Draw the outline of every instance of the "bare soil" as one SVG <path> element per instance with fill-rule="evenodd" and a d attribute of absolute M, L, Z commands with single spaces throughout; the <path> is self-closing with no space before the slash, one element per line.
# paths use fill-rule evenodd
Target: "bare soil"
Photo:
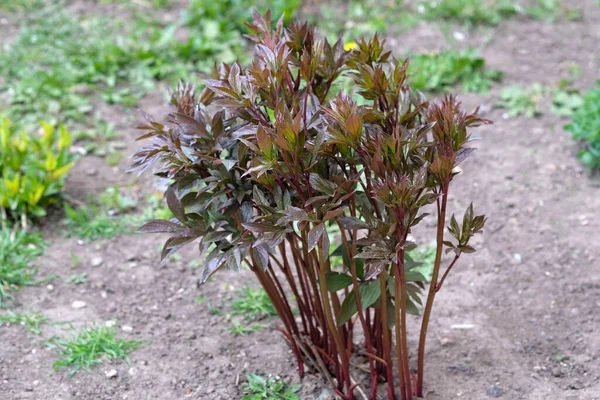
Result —
<path fill-rule="evenodd" d="M 600 188 L 597 177 L 590 176 L 576 160 L 577 145 L 562 128 L 566 121 L 552 115 L 547 106 L 542 118 L 503 118 L 504 110 L 493 109 L 499 85 L 486 96 L 462 95 L 467 108 L 482 103 L 485 116 L 496 123 L 476 130 L 478 152 L 462 166 L 465 171 L 456 180 L 449 209 L 461 214 L 472 199 L 477 211 L 488 215 L 488 226 L 478 245 L 478 252 L 461 261 L 437 297 L 427 347 L 426 382 L 427 400 L 465 399 L 600 400 Z M 164 237 L 131 235 L 90 243 L 78 243 L 77 239 L 65 238 L 60 228 L 50 223 L 44 229 L 51 246 L 39 261 L 41 276 L 71 274 L 71 252 L 84 260 L 78 271 L 90 274 L 86 282 L 79 286 L 54 280 L 51 291 L 45 284 L 26 288 L 17 296 L 23 308 L 40 310 L 54 321 L 71 321 L 79 328 L 90 322 L 119 321 L 119 326 L 132 326 L 133 332 L 121 332 L 122 337 L 148 340 L 148 344 L 131 354 L 131 366 L 124 362 L 102 366 L 93 374 L 80 373 L 69 379 L 64 373 L 50 373 L 55 356 L 43 343 L 43 338 L 66 334 L 61 327 L 47 327 L 42 338 L 27 335 L 21 327 L 0 327 L 0 400 L 204 399 L 211 400 L 239 399 L 246 373 L 272 374 L 294 383 L 299 382 L 296 366 L 274 320 L 269 328 L 237 338 L 228 331 L 228 316 L 212 315 L 207 304 L 227 310 L 233 289 L 256 284 L 250 272 L 221 272 L 218 278 L 198 288 L 198 273 L 186 264 L 197 255 L 193 246 L 183 252 L 183 260 L 158 263 L 159 249 Z M 551 85 L 566 76 L 570 62 L 581 66 L 581 76 L 574 85 L 585 90 L 600 77 L 600 8 L 589 0 L 565 2 L 584 10 L 584 21 L 550 23 L 528 20 L 506 21 L 491 33 L 473 33 L 457 29 L 468 36 L 464 42 L 478 46 L 489 65 L 505 73 L 502 85 L 540 83 Z M 151 192 L 154 178 L 125 175 L 127 159 L 113 170 L 101 159 L 86 156 L 71 173 L 66 192 L 84 201 L 89 193 L 98 193 L 110 185 L 135 183 L 142 192 Z M 390 40 L 399 55 L 408 49 L 438 49 L 447 43 L 436 27 L 424 24 L 407 33 Z M 115 123 L 131 153 L 136 148 L 135 115 L 125 110 L 111 107 L 108 118 Z M 313 374 L 304 378 L 301 399 L 327 399 L 324 382 Z M 167 112 L 162 89 L 142 101 L 141 108 L 158 117 Z M 433 237 L 427 229 L 416 233 L 421 243 L 428 243 Z M 87 307 L 76 310 L 70 306 L 74 300 L 86 301 Z M 109 380 L 103 372 L 115 368 L 118 377 Z M 105 262 L 94 269 L 90 261 L 100 256 Z M 202 306 L 195 301 L 200 294 L 206 300 Z M 408 344 L 415 350 L 417 342 L 414 336 Z"/>

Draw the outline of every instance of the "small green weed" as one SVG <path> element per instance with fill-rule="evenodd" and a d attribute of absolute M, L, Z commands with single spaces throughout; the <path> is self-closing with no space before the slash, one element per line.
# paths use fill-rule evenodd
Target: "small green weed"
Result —
<path fill-rule="evenodd" d="M 264 289 L 243 288 L 237 291 L 238 297 L 239 298 L 232 303 L 233 315 L 241 315 L 248 321 L 262 319 L 277 315 L 277 312 L 269 297 Z"/>
<path fill-rule="evenodd" d="M 81 258 L 78 257 L 78 255 L 72 252 L 70 254 L 71 259 L 71 263 L 70 268 L 72 269 L 76 269 L 82 262 Z"/>
<path fill-rule="evenodd" d="M 12 230 L 7 227 L 0 229 L 0 308 L 5 306 L 5 301 L 12 298 L 12 293 L 27 285 L 35 285 L 34 278 L 37 272 L 37 268 L 32 265 L 33 261 L 44 252 L 46 245 L 43 239 L 39 234 L 16 229 Z"/>
<path fill-rule="evenodd" d="M 108 239 L 113 237 L 126 231 L 120 219 L 116 217 L 112 217 L 95 205 L 92 204 L 83 206 L 76 209 L 65 203 L 65 213 L 66 217 L 65 222 L 68 231 L 68 235 L 91 241 L 103 238 Z"/>
<path fill-rule="evenodd" d="M 457 85 L 461 85 L 464 91 L 481 93 L 489 90 L 494 81 L 499 81 L 502 76 L 501 72 L 487 69 L 483 58 L 479 57 L 476 50 L 468 49 L 463 51 L 449 50 L 439 53 L 424 53 L 413 55 L 409 67 L 409 80 L 414 88 L 427 91 L 446 91 Z"/>
<path fill-rule="evenodd" d="M 119 188 L 115 187 L 108 187 L 102 195 L 99 196 L 99 202 L 101 206 L 105 209 L 109 210 L 110 214 L 122 213 L 126 213 L 134 210 L 137 204 L 136 200 L 129 196 L 124 195 Z"/>
<path fill-rule="evenodd" d="M 540 115 L 539 104 L 540 100 L 544 97 L 546 90 L 542 85 L 536 83 L 527 88 L 520 86 L 514 86 L 506 87 L 501 91 L 497 105 L 498 107 L 507 109 L 508 116 L 515 117 L 521 115 L 525 115 L 529 117 L 535 117 Z"/>
<path fill-rule="evenodd" d="M 583 104 L 576 110 L 572 114 L 572 122 L 565 126 L 565 130 L 571 132 L 574 139 L 580 141 L 584 147 L 579 153 L 579 158 L 588 168 L 597 170 L 600 169 L 600 79 L 596 87 L 589 90 L 583 97 Z"/>
<path fill-rule="evenodd" d="M 75 137 L 78 142 L 82 142 L 83 146 L 82 146 L 87 154 L 91 154 L 98 157 L 110 157 L 124 148 L 124 143 L 115 140 L 118 136 L 113 124 L 102 120 L 99 116 L 96 116 L 94 124 L 94 128 L 78 131 L 75 135 Z"/>
<path fill-rule="evenodd" d="M 244 385 L 244 395 L 241 400 L 300 400 L 300 397 L 296 393 L 301 389 L 301 385 L 286 386 L 285 383 L 278 378 L 270 377 L 266 379 L 258 375 L 252 374 L 248 374 L 247 377 L 248 383 Z"/>
<path fill-rule="evenodd" d="M 75 334 L 69 340 L 54 338 L 47 343 L 51 346 L 55 348 L 59 358 L 52 366 L 56 370 L 69 369 L 68 377 L 72 376 L 81 370 L 91 372 L 91 368 L 96 365 L 105 363 L 110 359 L 124 359 L 129 363 L 128 355 L 133 351 L 139 348 L 144 342 L 137 340 L 124 340 L 116 337 L 116 330 L 114 326 L 109 327 L 105 326 L 95 326 Z"/>
<path fill-rule="evenodd" d="M 97 201 L 80 207 L 76 209 L 65 203 L 65 225 L 67 226 L 69 235 L 92 241 L 101 238 L 109 239 L 123 233 L 131 233 L 135 225 L 141 217 L 130 213 L 135 210 L 137 203 L 135 199 L 125 195 L 116 187 L 109 187 L 98 197 Z"/>
<path fill-rule="evenodd" d="M 567 7 L 562 0 L 537 0 L 534 5 L 525 8 L 525 14 L 532 18 L 549 22 L 554 22 L 560 19 L 571 20 L 576 20 L 581 19 L 583 15 L 581 9 Z"/>
<path fill-rule="evenodd" d="M 210 303 L 207 303 L 207 307 L 209 311 L 210 314 L 213 315 L 225 316 L 225 314 L 220 308 L 212 306 Z"/>
<path fill-rule="evenodd" d="M 572 116 L 576 111 L 578 109 L 584 105 L 584 98 L 578 90 L 572 89 L 560 88 L 553 91 L 552 104 L 552 111 L 555 115 L 562 116 Z"/>
<path fill-rule="evenodd" d="M 246 325 L 237 321 L 233 320 L 229 329 L 229 331 L 232 335 L 237 336 L 245 335 L 250 333 L 255 332 L 263 328 L 265 326 L 261 325 Z"/>
<path fill-rule="evenodd" d="M 66 278 L 65 277 L 65 282 L 77 284 L 82 284 L 86 282 L 87 278 L 87 272 L 82 272 L 84 273 L 74 274 Z"/>
<path fill-rule="evenodd" d="M 41 335 L 41 327 L 48 322 L 48 318 L 44 315 L 40 313 L 36 312 L 31 313 L 25 312 L 15 313 L 9 310 L 7 315 L 0 315 L 0 324 L 15 325 L 20 325 L 26 327 L 31 334 Z"/>

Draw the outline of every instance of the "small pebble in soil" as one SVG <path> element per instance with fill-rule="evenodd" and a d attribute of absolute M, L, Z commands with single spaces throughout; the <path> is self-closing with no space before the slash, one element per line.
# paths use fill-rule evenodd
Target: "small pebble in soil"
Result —
<path fill-rule="evenodd" d="M 114 327 L 116 325 L 116 321 L 114 320 L 109 320 L 105 322 L 105 326 L 109 328 Z"/>
<path fill-rule="evenodd" d="M 83 301 L 81 301 L 77 300 L 72 303 L 72 308 L 77 309 L 81 309 L 85 307 L 86 307 L 87 304 Z"/>
<path fill-rule="evenodd" d="M 52 291 L 54 290 L 54 286 L 52 284 L 48 284 L 46 287 L 48 291 Z"/>
<path fill-rule="evenodd" d="M 516 262 L 520 263 L 522 260 L 522 258 L 521 254 L 518 253 L 514 253 L 513 255 L 513 259 L 514 258 Z"/>
<path fill-rule="evenodd" d="M 117 370 L 113 369 L 111 370 L 110 370 L 105 373 L 106 377 L 110 379 L 112 378 L 116 378 L 118 374 Z"/>
<path fill-rule="evenodd" d="M 458 41 L 462 41 L 466 38 L 464 33 L 458 31 L 454 31 L 456 32 L 453 32 L 453 37 Z"/>
<path fill-rule="evenodd" d="M 451 325 L 451 329 L 456 329 L 460 330 L 473 329 L 475 325 L 466 323 L 467 324 L 457 324 Z"/>
<path fill-rule="evenodd" d="M 98 267 L 102 265 L 104 261 L 101 257 L 96 257 L 91 260 L 91 266 L 94 267 Z"/>
<path fill-rule="evenodd" d="M 128 333 L 133 331 L 133 327 L 125 325 L 124 327 L 123 325 L 121 329 L 125 332 L 129 332 Z"/>
<path fill-rule="evenodd" d="M 488 387 L 487 386 L 486 393 L 488 397 L 496 398 L 501 397 L 504 393 L 504 391 L 496 384 L 495 384 Z"/>
<path fill-rule="evenodd" d="M 453 340 L 449 338 L 445 338 L 445 337 L 440 339 L 440 344 L 443 346 L 447 346 L 453 344 Z"/>

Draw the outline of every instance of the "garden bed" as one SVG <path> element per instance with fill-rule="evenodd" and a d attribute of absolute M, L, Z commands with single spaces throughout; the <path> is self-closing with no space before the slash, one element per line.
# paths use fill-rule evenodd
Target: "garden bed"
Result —
<path fill-rule="evenodd" d="M 473 200 L 489 220 L 484 234 L 478 238 L 477 252 L 459 264 L 437 298 L 427 343 L 426 399 L 566 399 L 591 400 L 600 398 L 600 238 L 600 186 L 576 158 L 578 146 L 562 128 L 568 120 L 551 114 L 548 100 L 540 103 L 543 114 L 535 119 L 526 116 L 508 117 L 505 110 L 493 107 L 503 86 L 535 83 L 552 86 L 569 74 L 569 65 L 578 64 L 581 73 L 573 86 L 586 91 L 600 76 L 600 8 L 592 0 L 568 2 L 583 10 L 584 20 L 549 22 L 524 19 L 508 20 L 485 33 L 451 28 L 465 37 L 459 46 L 476 45 L 488 65 L 504 73 L 503 81 L 485 94 L 458 94 L 467 108 L 482 103 L 482 115 L 495 123 L 478 129 L 477 152 L 466 162 L 454 190 Z M 120 337 L 146 341 L 129 355 L 130 361 L 100 365 L 90 374 L 81 372 L 70 378 L 63 372 L 50 373 L 57 355 L 44 339 L 69 336 L 64 325 L 48 325 L 41 336 L 29 334 L 20 326 L 0 326 L 0 399 L 240 399 L 247 373 L 278 376 L 288 383 L 300 383 L 294 358 L 279 332 L 277 319 L 264 319 L 254 323 L 268 326 L 243 335 L 232 334 L 232 303 L 239 295 L 238 289 L 258 286 L 250 271 L 221 271 L 226 277 L 198 286 L 197 247 L 189 246 L 179 257 L 158 262 L 163 237 L 124 233 L 113 238 L 88 241 L 66 236 L 58 216 L 49 216 L 41 230 L 50 246 L 38 261 L 40 278 L 86 272 L 85 282 L 77 285 L 57 279 L 20 290 L 16 309 L 38 310 L 54 322 L 69 321 L 77 328 L 114 321 Z M 158 185 L 149 173 L 139 178 L 125 174 L 129 161 L 125 157 L 112 167 L 101 158 L 87 154 L 75 166 L 67 179 L 66 194 L 77 201 L 86 203 L 89 195 L 100 195 L 109 186 L 121 186 L 127 195 L 138 198 L 153 194 Z M 399 56 L 410 50 L 436 50 L 449 46 L 437 27 L 421 22 L 408 32 L 392 34 L 388 43 Z M 121 106 L 105 106 L 104 119 L 113 123 L 128 156 L 137 149 L 136 115 Z M 160 119 L 165 112 L 165 83 L 143 97 L 138 107 Z M 301 383 L 300 399 L 328 399 L 324 381 L 310 373 Z M 1 32 L 17 33 L 12 13 L 1 15 L 7 22 Z M 432 242 L 433 232 L 424 229 L 415 233 L 420 244 Z M 461 210 L 469 206 L 450 199 L 451 208 Z M 415 348 L 418 337 L 409 337 L 410 347 Z M 75 302 L 86 302 L 84 307 L 73 307 Z"/>

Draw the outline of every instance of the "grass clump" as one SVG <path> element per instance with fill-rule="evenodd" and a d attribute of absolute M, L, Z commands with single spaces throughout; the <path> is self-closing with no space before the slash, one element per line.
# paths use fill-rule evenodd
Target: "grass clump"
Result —
<path fill-rule="evenodd" d="M 494 82 L 500 80 L 502 76 L 500 71 L 487 69 L 483 58 L 479 57 L 476 50 L 467 49 L 461 51 L 449 50 L 438 53 L 424 53 L 412 55 L 409 70 L 409 81 L 415 89 L 434 92 L 445 92 L 459 84 L 464 91 L 481 93 L 489 90 Z"/>
<path fill-rule="evenodd" d="M 13 230 L 5 227 L 0 230 L 0 308 L 5 307 L 7 300 L 13 299 L 13 293 L 24 286 L 36 284 L 34 279 L 38 269 L 32 264 L 36 258 L 42 254 L 46 246 L 42 238 L 39 234 L 17 229 Z"/>
<path fill-rule="evenodd" d="M 239 336 L 244 335 L 255 332 L 263 328 L 263 325 L 247 325 L 241 322 L 233 320 L 229 328 L 229 332 L 234 336 Z"/>
<path fill-rule="evenodd" d="M 67 228 L 67 235 L 90 241 L 101 239 L 109 239 L 121 234 L 132 233 L 144 220 L 162 218 L 167 219 L 173 216 L 162 200 L 162 195 L 158 192 L 145 198 L 146 205 L 142 209 L 137 199 L 126 195 L 117 187 L 110 187 L 95 199 L 88 203 L 75 208 L 65 203 L 65 218 L 64 223 Z"/>
<path fill-rule="evenodd" d="M 418 22 L 418 18 L 401 1 L 355 0 L 344 1 L 336 0 L 326 2 L 321 6 L 318 13 L 313 16 L 314 22 L 320 27 L 322 31 L 330 40 L 334 41 L 341 36 L 346 44 L 353 45 L 356 38 L 377 33 L 383 34 L 388 32 L 390 27 L 401 30 L 410 28 Z"/>
<path fill-rule="evenodd" d="M 78 208 L 74 208 L 65 203 L 65 224 L 69 236 L 73 236 L 90 241 L 96 240 L 102 238 L 109 239 L 118 235 L 126 231 L 121 219 L 116 216 L 111 216 L 105 211 L 93 204 L 84 205 Z"/>
<path fill-rule="evenodd" d="M 583 147 L 579 153 L 580 160 L 589 168 L 595 170 L 600 170 L 600 81 L 598 81 L 596 87 L 589 90 L 583 97 L 583 103 L 572 115 L 572 122 L 565 126 L 565 130 L 571 132 L 574 139 L 580 142 Z"/>
<path fill-rule="evenodd" d="M 470 26 L 483 25 L 496 25 L 506 18 L 512 17 L 520 13 L 520 8 L 511 0 L 493 0 L 489 1 L 473 0 L 443 0 L 439 1 L 429 1 L 419 4 L 417 8 L 418 12 L 426 18 L 431 20 L 438 19 L 449 20 L 461 23 L 465 23 Z"/>
<path fill-rule="evenodd" d="M 581 18 L 581 11 L 577 9 L 566 7 L 561 0 L 537 0 L 528 5 L 522 4 L 513 0 L 431 0 L 419 4 L 416 10 L 427 20 L 445 20 L 466 25 L 472 27 L 483 25 L 494 26 L 507 19 L 519 16 L 524 16 L 535 19 L 553 22 L 560 18 L 571 20 Z"/>
<path fill-rule="evenodd" d="M 31 313 L 27 312 L 16 313 L 9 310 L 6 315 L 0 315 L 0 324 L 15 325 L 20 325 L 26 327 L 31 334 L 41 335 L 41 327 L 48 322 L 48 318 L 44 315 L 40 313 L 36 312 Z"/>
<path fill-rule="evenodd" d="M 247 321 L 262 319 L 277 315 L 277 312 L 267 293 L 264 289 L 243 288 L 238 291 L 239 298 L 232 303 L 233 315 L 242 315 Z"/>
<path fill-rule="evenodd" d="M 203 0 L 191 0 L 183 16 L 184 22 L 189 26 L 200 23 L 216 24 L 221 38 L 231 31 L 245 33 L 249 32 L 246 24 L 252 17 L 252 8 L 264 12 L 271 9 L 273 15 L 278 17 L 282 15 L 286 24 L 294 16 L 297 10 L 302 4 L 301 0 L 277 0 L 273 1 L 259 0 L 223 0 L 211 2 Z"/>
<path fill-rule="evenodd" d="M 125 340 L 116 337 L 116 330 L 114 326 L 94 326 L 83 331 L 74 333 L 70 339 L 62 339 L 54 338 L 49 341 L 49 344 L 56 349 L 59 359 L 53 363 L 53 369 L 58 370 L 69 369 L 68 377 L 71 377 L 81 370 L 88 372 L 96 365 L 103 364 L 112 359 L 113 360 L 123 359 L 129 363 L 128 354 L 142 346 L 143 342 L 138 340 Z"/>
<path fill-rule="evenodd" d="M 300 397 L 296 393 L 301 389 L 301 385 L 286 386 L 284 382 L 277 378 L 271 377 L 265 378 L 255 374 L 248 374 L 247 377 L 248 382 L 243 386 L 244 394 L 241 400 L 300 400 Z"/>
<path fill-rule="evenodd" d="M 502 89 L 497 106 L 508 110 L 507 113 L 510 117 L 515 117 L 521 115 L 525 115 L 528 117 L 535 117 L 541 115 L 541 111 L 539 109 L 539 104 L 546 92 L 545 88 L 539 84 L 534 84 L 527 88 L 520 86 L 512 86 Z"/>

